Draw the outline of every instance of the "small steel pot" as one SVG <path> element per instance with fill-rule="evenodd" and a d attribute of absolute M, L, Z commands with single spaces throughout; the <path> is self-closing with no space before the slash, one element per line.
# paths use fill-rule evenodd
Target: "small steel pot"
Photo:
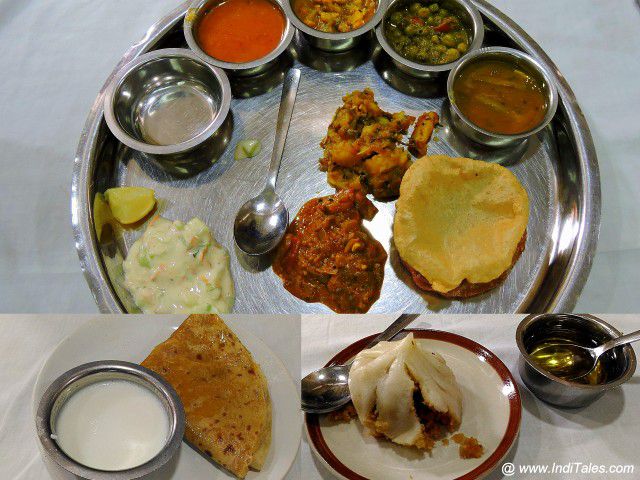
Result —
<path fill-rule="evenodd" d="M 574 408 L 586 406 L 601 397 L 605 392 L 621 385 L 632 377 L 636 368 L 636 357 L 630 345 L 617 347 L 600 358 L 607 375 L 605 382 L 597 385 L 590 385 L 568 381 L 551 374 L 534 363 L 529 354 L 533 346 L 546 339 L 564 338 L 588 347 L 594 347 L 621 335 L 621 332 L 602 320 L 591 315 L 559 314 L 538 314 L 528 316 L 519 324 L 516 334 L 516 340 L 520 353 L 518 365 L 520 375 L 524 383 L 537 397 L 546 402 L 561 407 Z"/>
<path fill-rule="evenodd" d="M 450 102 L 453 127 L 475 142 L 492 147 L 503 147 L 517 144 L 540 131 L 548 125 L 555 115 L 558 104 L 558 94 L 552 74 L 543 64 L 536 59 L 518 50 L 504 47 L 487 47 L 471 53 L 463 57 L 450 72 L 447 82 L 447 94 Z M 524 69 L 528 74 L 536 76 L 543 86 L 547 101 L 547 112 L 541 123 L 531 130 L 518 134 L 501 134 L 488 131 L 476 125 L 468 119 L 465 116 L 457 106 L 453 89 L 454 82 L 459 74 L 465 67 L 474 62 L 488 59 L 504 60 L 517 65 Z"/>
<path fill-rule="evenodd" d="M 56 379 L 45 392 L 39 404 L 35 420 L 40 449 L 47 468 L 55 479 L 114 480 L 128 480 L 146 478 L 152 474 L 170 466 L 170 462 L 180 448 L 185 428 L 185 414 L 181 401 L 174 389 L 167 382 L 154 372 L 133 363 L 118 361 L 101 361 L 84 364 L 68 371 Z M 96 382 L 115 379 L 134 382 L 148 389 L 160 399 L 165 408 L 169 420 L 170 432 L 164 448 L 151 460 L 137 467 L 119 471 L 105 471 L 92 469 L 75 461 L 66 455 L 52 438 L 57 415 L 65 401 L 74 393 L 80 389 Z"/>
<path fill-rule="evenodd" d="M 467 29 L 471 35 L 471 42 L 467 51 L 461 58 L 453 62 L 441 65 L 432 65 L 424 64 L 412 61 L 398 54 L 387 41 L 384 32 L 384 24 L 387 17 L 394 9 L 393 7 L 401 3 L 408 3 L 410 0 L 391 0 L 387 8 L 383 19 L 376 29 L 376 37 L 382 48 L 389 56 L 398 69 L 414 77 L 432 79 L 438 78 L 444 75 L 457 65 L 468 55 L 472 52 L 481 48 L 484 38 L 484 25 L 482 17 L 476 7 L 467 0 L 444 0 L 440 3 L 449 10 L 454 11 L 460 16 Z"/>
<path fill-rule="evenodd" d="M 329 33 L 316 30 L 302 22 L 293 9 L 293 3 L 297 0 L 283 0 L 284 9 L 288 17 L 297 29 L 301 31 L 303 36 L 311 46 L 329 52 L 343 52 L 357 46 L 375 27 L 381 20 L 387 8 L 387 0 L 378 0 L 377 10 L 371 19 L 361 27 L 350 32 L 340 33 Z"/>
<path fill-rule="evenodd" d="M 210 64 L 223 69 L 231 75 L 244 76 L 258 75 L 268 70 L 276 64 L 278 58 L 288 47 L 293 37 L 295 30 L 291 23 L 285 8 L 288 0 L 269 0 L 280 9 L 285 21 L 285 27 L 280 42 L 276 48 L 264 57 L 250 62 L 238 63 L 234 63 L 222 61 L 208 55 L 200 46 L 197 40 L 197 30 L 203 17 L 214 7 L 222 2 L 222 0 L 195 0 L 190 6 L 185 17 L 183 28 L 185 37 L 190 48 L 201 59 Z"/>
<path fill-rule="evenodd" d="M 104 102 L 104 113 L 106 122 L 114 136 L 127 146 L 148 156 L 163 169 L 178 176 L 190 175 L 205 168 L 215 162 L 226 146 L 230 133 L 228 128 L 231 93 L 230 84 L 224 71 L 208 64 L 188 49 L 163 49 L 142 55 L 122 67 L 106 90 Z"/>

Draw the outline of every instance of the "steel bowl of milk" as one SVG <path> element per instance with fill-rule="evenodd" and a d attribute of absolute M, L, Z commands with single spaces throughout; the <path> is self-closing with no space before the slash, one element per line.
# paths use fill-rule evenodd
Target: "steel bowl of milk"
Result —
<path fill-rule="evenodd" d="M 36 428 L 45 464 L 55 479 L 123 480 L 146 478 L 163 470 L 172 468 L 184 434 L 185 416 L 181 401 L 174 389 L 156 373 L 133 363 L 117 361 L 99 361 L 81 365 L 61 375 L 48 388 L 39 403 L 36 415 Z"/>

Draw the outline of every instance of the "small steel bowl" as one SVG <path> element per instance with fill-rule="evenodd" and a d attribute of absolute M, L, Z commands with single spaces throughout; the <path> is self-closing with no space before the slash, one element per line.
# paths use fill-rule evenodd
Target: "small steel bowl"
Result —
<path fill-rule="evenodd" d="M 54 478 L 67 479 L 110 480 L 128 480 L 144 478 L 163 469 L 170 469 L 172 460 L 180 448 L 185 428 L 185 415 L 182 403 L 174 389 L 156 373 L 136 364 L 119 361 L 99 361 L 81 365 L 62 374 L 48 387 L 39 403 L 35 420 L 40 449 L 47 467 Z M 153 458 L 144 464 L 130 469 L 117 471 L 106 471 L 93 469 L 77 462 L 65 454 L 52 437 L 55 430 L 56 418 L 64 403 L 77 391 L 96 382 L 115 379 L 134 382 L 146 388 L 157 396 L 165 408 L 170 424 L 169 436 L 163 449 Z"/>
<path fill-rule="evenodd" d="M 636 357 L 630 345 L 620 346 L 603 355 L 600 360 L 606 374 L 605 382 L 597 385 L 591 385 L 573 382 L 558 377 L 543 369 L 533 362 L 529 354 L 533 346 L 544 340 L 567 339 L 574 343 L 589 347 L 594 347 L 623 334 L 617 329 L 600 319 L 591 315 L 559 314 L 538 314 L 527 316 L 517 327 L 516 340 L 520 353 L 518 365 L 520 375 L 524 383 L 537 397 L 546 402 L 561 407 L 572 408 L 583 407 L 595 401 L 608 391 L 623 384 L 633 376 L 636 368 Z"/>
<path fill-rule="evenodd" d="M 482 46 L 484 38 L 484 25 L 482 17 L 477 8 L 467 0 L 444 0 L 439 3 L 444 7 L 460 15 L 465 26 L 471 35 L 471 42 L 467 51 L 456 61 L 441 65 L 429 65 L 412 61 L 398 54 L 387 41 L 384 31 L 384 24 L 387 17 L 393 11 L 393 7 L 401 3 L 409 3 L 411 0 L 391 0 L 385 12 L 384 17 L 376 29 L 376 37 L 382 48 L 389 56 L 398 69 L 414 77 L 432 79 L 439 78 L 459 64 L 465 57 Z"/>
<path fill-rule="evenodd" d="M 540 131 L 548 125 L 555 115 L 558 104 L 558 94 L 553 75 L 540 61 L 518 50 L 504 47 L 488 47 L 476 51 L 464 56 L 450 72 L 447 82 L 447 92 L 450 102 L 453 127 L 475 142 L 492 147 L 503 147 L 517 144 Z M 476 125 L 465 117 L 456 104 L 453 88 L 456 78 L 465 67 L 474 62 L 487 59 L 504 60 L 517 65 L 530 75 L 536 76 L 543 86 L 548 105 L 546 115 L 538 126 L 528 131 L 518 134 L 501 134 L 488 131 Z"/>
<path fill-rule="evenodd" d="M 163 49 L 142 55 L 121 68 L 105 91 L 104 106 L 105 120 L 115 137 L 130 148 L 148 155 L 167 171 L 179 175 L 193 173 L 204 168 L 217 160 L 215 154 L 220 147 L 224 124 L 230 111 L 231 89 L 227 76 L 223 71 L 204 62 L 188 49 Z"/>
<path fill-rule="evenodd" d="M 227 62 L 219 60 L 207 54 L 200 46 L 197 40 L 197 31 L 203 17 L 215 6 L 221 3 L 224 0 L 194 0 L 190 6 L 185 17 L 183 28 L 185 37 L 189 46 L 198 57 L 204 61 L 210 64 L 223 69 L 230 74 L 240 76 L 248 76 L 262 74 L 276 64 L 278 58 L 288 47 L 293 37 L 295 30 L 292 25 L 284 7 L 288 0 L 269 0 L 273 4 L 279 8 L 285 21 L 285 27 L 280 42 L 277 47 L 264 57 L 250 62 L 238 63 Z"/>
<path fill-rule="evenodd" d="M 376 11 L 371 19 L 361 27 L 353 31 L 341 33 L 330 33 L 317 30 L 307 25 L 298 17 L 293 8 L 293 3 L 297 0 L 284 0 L 284 9 L 290 20 L 301 33 L 310 45 L 321 50 L 331 52 L 343 52 L 353 48 L 361 42 L 370 31 L 372 31 L 381 20 L 386 10 L 387 0 L 379 0 Z"/>

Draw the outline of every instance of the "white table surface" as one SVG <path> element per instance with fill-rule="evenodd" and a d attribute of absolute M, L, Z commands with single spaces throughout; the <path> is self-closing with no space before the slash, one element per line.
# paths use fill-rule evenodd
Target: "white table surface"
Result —
<path fill-rule="evenodd" d="M 147 28 L 178 4 L 177 0 L 0 0 L 0 65 L 2 73 L 0 92 L 0 312 L 96 312 L 96 307 L 80 270 L 71 232 L 69 199 L 73 157 L 87 114 L 101 86 L 128 47 L 141 37 Z M 602 181 L 603 209 L 600 243 L 594 266 L 577 311 L 640 312 L 640 299 L 634 287 L 640 283 L 640 172 L 637 161 L 640 144 L 640 89 L 637 82 L 640 77 L 640 10 L 634 0 L 493 0 L 494 4 L 520 24 L 543 47 L 568 79 L 589 121 L 599 158 Z"/>
<path fill-rule="evenodd" d="M 0 315 L 0 353 L 2 360 L 0 371 L 0 480 L 45 480 L 50 478 L 39 454 L 32 412 L 32 393 L 37 376 L 44 363 L 58 344 L 82 325 L 97 315 Z M 239 315 L 223 317 L 232 330 L 235 324 L 250 331 L 268 345 L 282 361 L 295 381 L 300 382 L 300 324 L 298 316 L 260 316 L 249 318 Z M 298 480 L 300 476 L 300 462 L 299 457 L 284 480 Z M 135 316 L 116 316 L 118 321 L 137 321 Z"/>
<path fill-rule="evenodd" d="M 590 406 L 575 410 L 564 410 L 549 406 L 532 395 L 522 383 L 517 371 L 518 352 L 515 343 L 515 330 L 523 315 L 481 315 L 471 316 L 449 315 L 421 316 L 412 324 L 411 328 L 429 328 L 449 331 L 469 338 L 483 345 L 499 357 L 511 371 L 518 384 L 523 406 L 522 420 L 519 439 L 505 461 L 513 463 L 516 467 L 523 465 L 563 465 L 573 462 L 608 466 L 615 465 L 634 465 L 635 474 L 606 476 L 588 475 L 546 474 L 543 478 L 560 479 L 599 478 L 620 479 L 640 478 L 640 460 L 637 436 L 640 431 L 640 371 L 625 385 L 606 394 Z M 348 345 L 368 335 L 382 331 L 390 324 L 394 316 L 304 316 L 302 324 L 302 377 L 325 364 L 333 356 Z M 310 451 L 305 433 L 302 450 L 302 477 L 306 480 L 329 480 L 334 478 Z M 601 315 L 600 317 L 625 333 L 638 329 L 638 317 L 630 315 Z M 494 479 L 503 478 L 499 467 L 489 478 Z M 516 475 L 512 478 L 542 478 L 542 475 Z"/>

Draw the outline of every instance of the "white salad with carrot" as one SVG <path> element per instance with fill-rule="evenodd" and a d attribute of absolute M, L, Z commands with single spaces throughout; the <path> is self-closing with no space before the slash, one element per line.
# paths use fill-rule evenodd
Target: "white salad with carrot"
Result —
<path fill-rule="evenodd" d="M 123 265 L 125 281 L 124 285 L 131 294 L 137 306 L 145 313 L 227 313 L 231 311 L 235 300 L 234 286 L 229 267 L 229 255 L 225 248 L 218 244 L 207 226 L 199 218 L 194 218 L 185 224 L 180 221 L 171 221 L 160 216 L 151 219 L 145 233 L 132 246 Z"/>

